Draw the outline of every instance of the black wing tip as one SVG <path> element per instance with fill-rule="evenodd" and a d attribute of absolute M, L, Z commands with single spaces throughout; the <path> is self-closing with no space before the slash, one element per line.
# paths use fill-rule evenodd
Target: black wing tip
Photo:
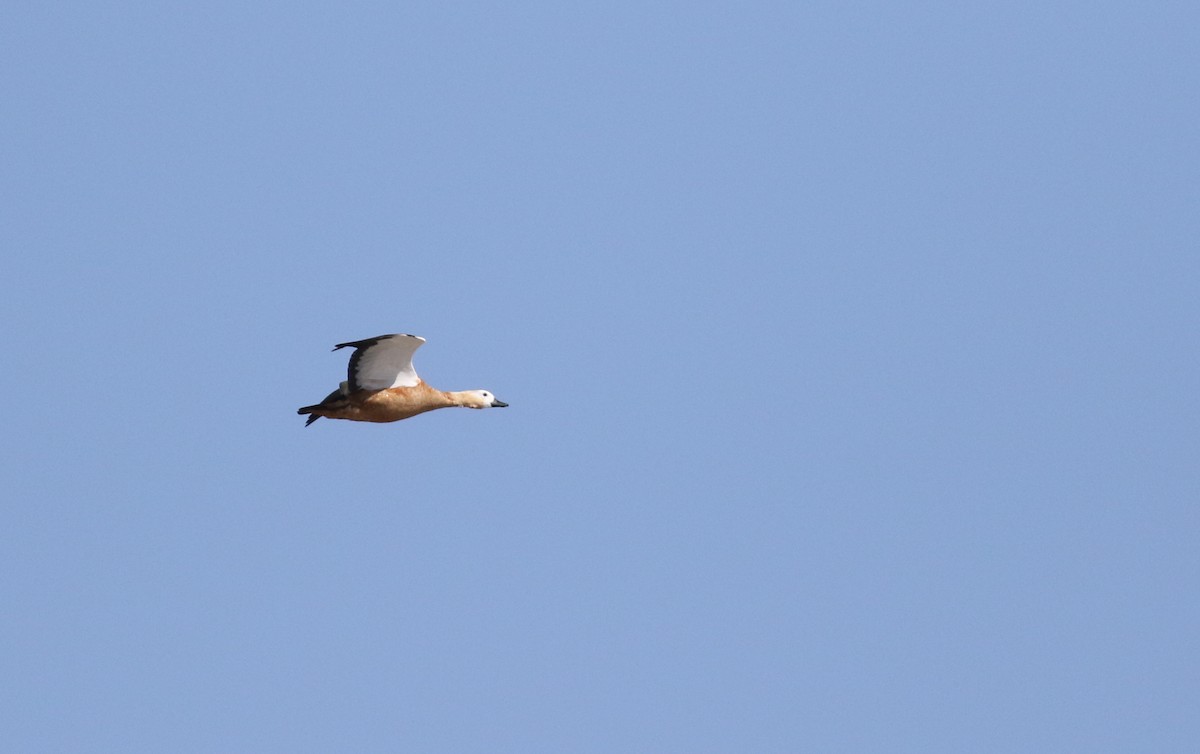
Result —
<path fill-rule="evenodd" d="M 413 334 L 405 333 L 392 333 L 365 339 L 337 344 L 331 349 L 335 351 L 345 347 L 362 348 L 374 345 L 382 341 L 398 337 L 414 338 L 423 342 L 424 338 Z"/>
<path fill-rule="evenodd" d="M 395 337 L 402 334 L 388 334 L 355 341 L 342 343 L 335 345 L 333 349 L 335 351 L 345 347 L 362 348 L 368 347 L 381 341 Z"/>

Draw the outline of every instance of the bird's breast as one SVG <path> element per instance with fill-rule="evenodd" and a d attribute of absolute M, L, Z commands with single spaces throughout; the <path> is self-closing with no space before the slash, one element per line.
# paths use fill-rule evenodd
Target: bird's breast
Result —
<path fill-rule="evenodd" d="M 416 386 L 393 388 L 376 391 L 360 391 L 350 396 L 351 403 L 357 410 L 359 420 L 375 422 L 389 422 L 401 420 L 428 411 L 452 405 L 441 392 L 420 383 Z"/>

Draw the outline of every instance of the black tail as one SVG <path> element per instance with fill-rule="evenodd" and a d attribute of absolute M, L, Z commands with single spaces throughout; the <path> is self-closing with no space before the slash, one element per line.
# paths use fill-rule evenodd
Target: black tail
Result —
<path fill-rule="evenodd" d="M 303 415 L 307 414 L 309 415 L 305 425 L 306 427 L 310 425 L 319 418 L 321 418 L 319 414 L 312 413 L 313 411 L 320 408 L 319 403 L 318 405 L 308 406 L 297 409 L 298 414 Z"/>
<path fill-rule="evenodd" d="M 343 408 L 347 405 L 345 396 L 340 388 L 331 393 L 318 404 L 303 407 L 298 409 L 297 413 L 301 415 L 310 415 L 305 424 L 306 428 L 322 416 L 313 412 L 318 410 Z"/>

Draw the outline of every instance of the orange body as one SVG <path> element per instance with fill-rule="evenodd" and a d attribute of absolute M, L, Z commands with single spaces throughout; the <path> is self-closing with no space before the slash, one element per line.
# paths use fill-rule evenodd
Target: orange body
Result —
<path fill-rule="evenodd" d="M 443 408 L 468 405 L 454 393 L 437 390 L 420 381 L 416 386 L 392 388 L 374 391 L 362 390 L 346 395 L 336 391 L 319 404 L 300 409 L 300 413 L 320 417 L 382 423 L 402 420 L 429 411 Z"/>

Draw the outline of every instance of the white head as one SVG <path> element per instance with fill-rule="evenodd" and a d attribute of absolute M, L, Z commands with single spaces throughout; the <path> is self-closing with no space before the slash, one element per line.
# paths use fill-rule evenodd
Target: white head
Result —
<path fill-rule="evenodd" d="M 499 400 L 487 390 L 470 390 L 468 391 L 462 391 L 457 394 L 461 401 L 464 407 L 479 409 L 494 407 L 506 407 L 509 405 Z"/>

